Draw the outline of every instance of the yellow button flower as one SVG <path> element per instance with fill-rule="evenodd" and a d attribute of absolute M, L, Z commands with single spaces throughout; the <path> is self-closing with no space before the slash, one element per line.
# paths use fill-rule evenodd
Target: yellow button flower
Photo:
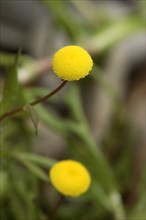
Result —
<path fill-rule="evenodd" d="M 91 182 L 91 178 L 89 173 L 87 169 L 80 163 L 76 161 L 72 160 L 64 160 L 62 161 L 57 163 L 51 168 L 50 173 L 50 179 L 54 187 L 61 193 L 67 196 L 70 196 L 75 197 L 80 195 L 84 193 L 88 190 L 89 187 Z"/>
<path fill-rule="evenodd" d="M 68 81 L 78 80 L 85 77 L 87 75 L 88 75 L 90 70 L 92 69 L 93 63 L 91 56 L 89 55 L 87 51 L 82 48 L 78 46 L 66 46 L 56 52 L 53 58 L 53 62 L 52 63 L 54 72 L 55 72 L 57 76 L 63 80 Z"/>

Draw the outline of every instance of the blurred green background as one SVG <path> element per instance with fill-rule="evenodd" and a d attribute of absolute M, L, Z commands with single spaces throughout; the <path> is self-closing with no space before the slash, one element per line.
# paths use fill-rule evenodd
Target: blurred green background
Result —
<path fill-rule="evenodd" d="M 17 0 L 0 0 L 0 17 L 1 25 L 0 38 L 1 42 L 0 63 L 0 86 L 1 115 L 45 95 L 57 87 L 61 82 L 54 74 L 51 67 L 52 55 L 60 48 L 67 45 L 79 45 L 86 49 L 94 59 L 94 67 L 90 75 L 84 79 L 74 82 L 70 82 L 57 94 L 46 102 L 36 105 L 33 114 L 35 123 L 39 122 L 38 127 L 38 136 L 36 136 L 30 113 L 26 111 L 5 119 L 1 122 L 0 147 L 1 152 L 0 175 L 0 192 L 1 220 L 146 220 L 145 163 L 146 159 L 145 144 L 145 71 L 146 48 L 145 35 L 145 15 L 146 6 L 144 0 L 127 1 L 97 0 Z M 51 166 L 58 160 L 66 159 L 68 158 L 74 159 L 83 163 L 90 171 L 92 178 L 92 185 L 88 192 L 79 198 L 64 198 L 50 185 L 48 173 Z M 16 57 L 21 47 L 21 54 L 16 61 Z"/>

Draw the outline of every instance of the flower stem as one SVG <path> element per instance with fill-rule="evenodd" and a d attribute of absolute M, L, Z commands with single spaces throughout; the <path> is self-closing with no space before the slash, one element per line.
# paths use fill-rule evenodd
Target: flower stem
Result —
<path fill-rule="evenodd" d="M 68 81 L 63 81 L 57 88 L 50 93 L 43 97 L 39 98 L 36 100 L 28 104 L 32 106 L 33 106 L 40 103 L 40 102 L 44 102 L 45 101 L 54 95 L 62 89 L 67 82 Z M 25 105 L 21 107 L 5 113 L 4 114 L 0 116 L 0 121 L 4 120 L 6 118 L 14 115 L 25 110 L 25 108 L 26 110 Z"/>

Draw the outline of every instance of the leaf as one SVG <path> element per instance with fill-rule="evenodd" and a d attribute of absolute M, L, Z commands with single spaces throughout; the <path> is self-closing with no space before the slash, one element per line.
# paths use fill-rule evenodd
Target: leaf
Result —
<path fill-rule="evenodd" d="M 21 158 L 20 157 L 21 162 L 33 173 L 39 178 L 46 182 L 49 182 L 49 178 L 45 172 L 39 167 L 35 164 L 29 161 L 25 160 Z"/>
<path fill-rule="evenodd" d="M 64 135 L 67 135 L 69 130 L 69 124 L 70 122 L 62 120 L 61 117 L 56 117 L 56 115 L 52 113 L 53 112 L 47 110 L 44 105 L 43 106 L 41 102 L 40 104 L 35 106 L 36 110 L 37 109 L 40 120 L 46 124 L 48 126 L 52 128 L 58 132 L 59 132 Z M 32 89 L 31 91 L 30 89 L 30 92 L 27 88 L 27 90 L 25 90 L 25 97 L 27 101 L 28 102 L 29 102 L 34 99 L 38 96 L 42 95 L 44 94 L 40 94 L 40 92 L 35 90 L 35 94 Z"/>
<path fill-rule="evenodd" d="M 42 163 L 43 163 L 43 156 L 38 156 L 34 154 L 15 152 L 14 153 L 13 151 L 12 156 L 15 158 L 23 164 L 32 172 L 39 178 L 43 180 L 48 182 L 49 181 L 49 177 L 48 176 L 39 166 L 35 164 L 35 162 Z M 53 161 L 50 165 L 49 160 L 45 159 L 44 162 L 45 160 L 44 164 L 49 163 L 46 165 L 50 168 L 51 165 L 52 167 Z"/>
<path fill-rule="evenodd" d="M 18 152 L 13 152 L 14 156 L 18 157 L 17 156 L 29 161 L 30 161 L 34 163 L 36 163 L 44 167 L 49 168 L 54 164 L 56 163 L 56 160 L 52 159 L 53 158 L 48 158 L 44 156 L 34 154 L 30 153 L 26 153 L 20 152 L 22 153 Z"/>
<path fill-rule="evenodd" d="M 36 110 L 30 105 L 26 105 L 26 109 L 29 111 L 33 125 L 34 125 L 35 133 L 38 137 L 38 130 L 39 118 Z"/>
<path fill-rule="evenodd" d="M 24 104 L 24 99 L 23 97 L 21 88 L 18 82 L 17 76 L 18 72 L 18 60 L 19 56 L 18 54 L 16 61 L 11 68 L 9 68 L 6 76 L 5 81 L 3 92 L 2 105 L 2 114 L 15 108 L 19 107 Z"/>

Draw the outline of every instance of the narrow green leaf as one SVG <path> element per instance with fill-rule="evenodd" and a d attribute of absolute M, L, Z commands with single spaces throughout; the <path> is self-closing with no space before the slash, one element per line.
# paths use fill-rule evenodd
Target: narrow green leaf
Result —
<path fill-rule="evenodd" d="M 36 110 L 30 105 L 26 105 L 26 109 L 29 111 L 31 118 L 31 120 L 34 126 L 35 132 L 35 133 L 38 137 L 38 130 L 39 118 Z"/>
<path fill-rule="evenodd" d="M 30 161 L 44 167 L 49 168 L 54 164 L 57 162 L 57 161 L 51 158 L 48 158 L 45 156 L 38 155 L 31 153 L 16 152 L 12 154 L 14 154 L 15 157 L 15 155 L 24 159 L 25 160 Z"/>
<path fill-rule="evenodd" d="M 35 164 L 29 161 L 25 160 L 23 160 L 22 158 L 20 159 L 23 164 L 33 173 L 39 178 L 44 181 L 47 182 L 49 182 L 49 178 L 47 174 L 39 167 Z"/>
<path fill-rule="evenodd" d="M 18 82 L 17 76 L 18 72 L 18 57 L 17 55 L 16 61 L 12 67 L 8 69 L 7 74 L 5 79 L 4 90 L 3 88 L 2 109 L 2 114 L 6 112 L 21 106 L 23 103 L 24 105 L 24 99 L 22 95 L 22 91 L 20 86 Z"/>
<path fill-rule="evenodd" d="M 39 119 L 43 122 L 48 126 L 60 133 L 64 135 L 67 135 L 69 131 L 69 127 L 70 121 L 65 121 L 60 118 L 62 117 L 56 117 L 56 115 L 46 109 L 45 106 L 41 105 L 43 104 L 41 102 L 40 104 L 35 106 L 36 111 L 37 110 L 39 117 Z M 25 90 L 25 97 L 27 101 L 28 102 L 29 102 L 35 99 L 37 94 L 37 96 L 44 95 L 39 93 L 41 92 L 34 91 L 36 92 L 33 92 L 33 90 L 29 91 L 30 90 Z"/>

